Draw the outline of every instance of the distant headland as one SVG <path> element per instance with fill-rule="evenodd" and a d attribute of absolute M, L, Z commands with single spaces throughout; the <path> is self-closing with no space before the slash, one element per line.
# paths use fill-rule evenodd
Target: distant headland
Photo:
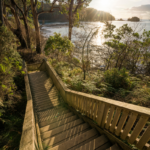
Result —
<path fill-rule="evenodd" d="M 129 21 L 139 22 L 140 20 L 140 18 L 136 17 L 131 17 L 133 18 L 128 18 L 128 22 Z"/>
<path fill-rule="evenodd" d="M 117 20 L 119 21 L 125 21 L 121 18 L 119 19 Z"/>

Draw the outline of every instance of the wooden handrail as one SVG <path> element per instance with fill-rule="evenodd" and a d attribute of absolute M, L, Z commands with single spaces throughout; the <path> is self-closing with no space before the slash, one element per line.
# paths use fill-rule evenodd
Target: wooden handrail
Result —
<path fill-rule="evenodd" d="M 84 93 L 80 92 L 77 92 L 69 89 L 64 85 L 62 81 L 48 61 L 44 60 L 43 59 L 43 63 L 40 67 L 45 68 L 45 70 L 49 75 L 53 81 L 58 90 L 61 94 L 64 100 L 71 106 L 93 120 L 94 121 L 103 129 L 105 129 L 114 135 L 115 135 L 126 141 L 131 144 L 135 144 L 138 149 L 142 149 L 145 147 L 149 150 L 150 150 L 150 146 L 148 143 L 150 139 L 150 125 L 147 125 L 147 122 L 150 118 L 150 109 L 145 107 L 143 107 L 114 100 Z"/>

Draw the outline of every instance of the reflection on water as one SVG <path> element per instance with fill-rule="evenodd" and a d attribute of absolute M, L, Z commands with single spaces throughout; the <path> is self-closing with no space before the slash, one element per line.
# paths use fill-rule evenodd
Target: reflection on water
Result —
<path fill-rule="evenodd" d="M 104 23 L 96 22 L 82 22 L 80 28 L 75 27 L 73 28 L 72 41 L 74 44 L 77 40 L 82 45 L 80 46 L 79 47 L 79 51 L 75 51 L 74 53 L 74 57 L 79 58 L 77 59 L 81 60 L 81 47 L 83 46 L 84 40 L 83 41 L 78 38 L 78 36 L 84 34 L 85 30 L 87 35 L 91 30 L 91 28 L 99 27 L 99 31 L 97 35 L 98 36 L 95 36 L 91 42 L 92 42 L 92 47 L 91 45 L 92 52 L 90 56 L 91 58 L 90 60 L 92 64 L 92 67 L 96 67 L 99 68 L 104 67 L 104 63 L 101 58 L 102 53 L 95 51 L 97 50 L 97 46 L 101 46 L 105 41 L 104 37 L 103 39 L 103 34 L 102 32 L 104 28 Z M 45 37 L 47 37 L 52 36 L 56 31 L 56 33 L 60 33 L 63 36 L 68 36 L 68 23 L 46 23 L 41 29 Z M 150 21 L 144 21 L 136 23 L 135 22 L 121 21 L 112 21 L 112 25 L 113 23 L 116 27 L 117 28 L 121 27 L 123 24 L 127 24 L 133 28 L 135 30 L 136 28 L 136 32 L 141 33 L 144 29 L 148 31 L 149 29 L 150 31 Z M 85 57 L 87 51 L 85 49 Z M 84 29 L 83 27 L 84 25 Z M 94 45 L 96 46 L 93 46 Z"/>
<path fill-rule="evenodd" d="M 62 22 L 54 23 L 48 23 L 48 22 L 42 27 L 42 31 L 45 37 L 47 37 L 52 36 L 56 31 L 56 33 L 60 33 L 63 36 L 68 36 L 68 24 L 67 22 L 61 23 Z M 103 37 L 102 30 L 104 27 L 104 23 L 98 22 L 81 22 L 81 26 L 83 26 L 84 26 L 85 30 L 90 32 L 90 29 L 96 27 L 100 27 L 99 33 L 97 35 L 93 40 L 93 44 L 96 45 L 103 45 L 101 44 L 105 41 Z M 135 31 L 141 33 L 144 29 L 148 31 L 149 29 L 150 31 L 150 21 L 146 20 L 148 21 L 143 21 L 136 23 L 138 22 L 121 21 L 112 21 L 112 25 L 113 23 L 116 27 L 117 28 L 121 27 L 123 24 L 127 24 L 133 28 L 137 30 Z M 77 40 L 77 36 L 75 35 L 78 33 L 84 32 L 83 28 L 81 27 L 80 28 L 74 27 L 73 29 L 72 40 L 73 42 Z"/>

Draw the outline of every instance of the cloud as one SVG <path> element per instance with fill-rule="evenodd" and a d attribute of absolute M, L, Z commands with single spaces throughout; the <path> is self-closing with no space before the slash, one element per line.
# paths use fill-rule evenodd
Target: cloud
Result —
<path fill-rule="evenodd" d="M 142 5 L 138 7 L 133 7 L 129 10 L 134 11 L 150 11 L 150 4 L 146 4 L 148 5 Z"/>

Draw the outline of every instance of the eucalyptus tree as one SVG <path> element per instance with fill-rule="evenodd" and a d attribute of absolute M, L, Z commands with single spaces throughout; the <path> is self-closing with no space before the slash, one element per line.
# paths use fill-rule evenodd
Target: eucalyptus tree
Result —
<path fill-rule="evenodd" d="M 43 9 L 43 5 L 42 8 L 42 10 L 38 12 L 37 11 L 37 6 L 39 1 L 37 0 L 30 0 L 32 12 L 35 29 L 36 35 L 36 52 L 40 54 L 42 53 L 41 44 L 40 34 L 40 30 L 38 20 L 38 16 L 43 13 L 52 13 L 53 11 L 53 10 L 55 3 L 59 0 L 53 0 L 52 2 L 48 0 L 42 0 L 42 2 L 48 2 L 51 6 L 50 10 L 46 11 Z"/>
<path fill-rule="evenodd" d="M 4 7 L 6 7 L 10 9 L 12 14 L 13 14 L 16 24 L 16 28 L 13 27 L 9 22 L 6 16 L 4 16 L 4 20 L 6 24 L 12 32 L 16 35 L 19 40 L 21 44 L 22 49 L 23 48 L 27 48 L 27 44 L 23 35 L 22 29 L 21 28 L 21 24 L 20 17 L 18 13 L 18 9 L 20 8 L 16 2 L 15 0 L 5 0 L 4 3 Z"/>
<path fill-rule="evenodd" d="M 53 12 L 53 10 L 55 3 L 59 0 L 53 0 L 52 4 L 51 1 L 47 0 L 5 0 L 4 6 L 10 9 L 11 11 L 14 16 L 17 27 L 17 29 L 14 29 L 11 25 L 6 17 L 4 18 L 7 25 L 10 29 L 18 38 L 21 44 L 21 47 L 24 48 L 31 48 L 30 37 L 28 22 L 28 15 L 30 10 L 32 10 L 31 17 L 32 15 L 34 23 L 36 35 L 36 52 L 38 53 L 42 53 L 41 46 L 40 31 L 38 19 L 38 16 L 43 13 L 49 13 Z M 43 6 L 42 5 L 42 10 L 39 12 L 37 11 L 41 4 L 45 3 L 45 2 L 49 3 L 51 6 L 50 10 L 46 11 L 43 8 Z M 20 19 L 22 19 L 23 20 L 26 33 L 27 40 L 25 40 L 22 33 L 21 27 L 21 23 Z M 27 41 L 27 44 L 26 42 Z"/>
<path fill-rule="evenodd" d="M 61 2 L 62 8 L 61 12 L 64 13 L 69 21 L 69 29 L 68 36 L 69 40 L 71 40 L 72 30 L 73 26 L 78 26 L 79 24 L 78 25 L 79 21 L 79 11 L 83 8 L 87 7 L 91 1 L 92 0 L 69 0 Z"/>

